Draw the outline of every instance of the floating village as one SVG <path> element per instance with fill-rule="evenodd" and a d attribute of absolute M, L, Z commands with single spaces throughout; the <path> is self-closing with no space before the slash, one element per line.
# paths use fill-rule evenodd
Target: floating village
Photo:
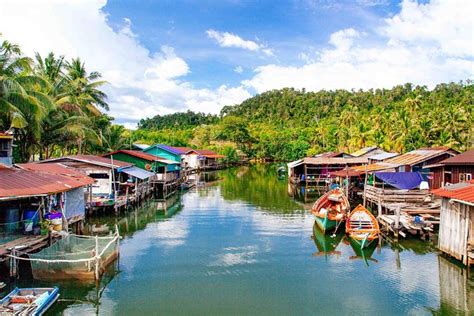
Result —
<path fill-rule="evenodd" d="M 100 225 L 85 230 L 86 217 L 118 214 L 150 199 L 166 204 L 176 193 L 194 187 L 196 174 L 230 167 L 221 161 L 225 157 L 213 151 L 157 144 L 153 145 L 132 144 L 130 149 L 119 150 L 101 155 L 73 155 L 15 165 L 12 158 L 13 134 L 3 131 L 0 135 L 0 273 L 4 282 L 25 276 L 48 282 L 70 280 L 99 281 L 109 265 L 119 258 L 121 234 L 118 227 L 101 230 Z M 288 194 L 306 200 L 316 196 L 317 200 L 310 208 L 316 224 L 323 233 L 331 235 L 344 230 L 351 242 L 360 250 L 374 247 L 380 239 L 418 238 L 425 241 L 436 238 L 439 251 L 469 269 L 474 260 L 474 149 L 461 153 L 446 147 L 421 148 L 404 154 L 386 152 L 377 147 L 367 147 L 352 153 L 329 152 L 291 162 L 278 168 L 276 177 L 288 179 Z M 22 315 L 34 315 L 43 313 L 59 298 L 59 287 L 45 288 L 17 288 L 1 300 L 0 314 L 18 312 Z M 243 158 L 242 163 L 250 163 Z"/>

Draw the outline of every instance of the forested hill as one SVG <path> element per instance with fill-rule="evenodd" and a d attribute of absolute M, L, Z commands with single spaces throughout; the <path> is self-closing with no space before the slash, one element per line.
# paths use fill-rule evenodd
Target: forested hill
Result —
<path fill-rule="evenodd" d="M 365 146 L 378 145 L 387 150 L 403 152 L 422 147 L 444 145 L 463 150 L 472 147 L 473 132 L 474 86 L 471 82 L 440 84 L 433 89 L 407 84 L 388 89 L 350 91 L 344 90 L 309 92 L 288 88 L 265 92 L 249 99 L 238 105 L 224 107 L 219 118 L 190 112 L 170 115 L 142 121 L 139 130 L 135 132 L 135 138 L 148 142 L 165 141 L 179 145 L 188 145 L 219 148 L 223 144 L 237 148 L 252 157 L 288 160 L 328 150 L 342 150 L 351 151 Z M 194 123 L 176 124 L 181 121 Z M 202 121 L 197 120 L 196 116 L 201 117 Z M 154 120 L 160 124 L 153 124 Z"/>
<path fill-rule="evenodd" d="M 152 118 L 148 118 L 140 120 L 139 124 L 139 128 L 146 129 L 153 129 L 157 130 L 169 128 L 180 127 L 182 128 L 187 127 L 191 127 L 198 126 L 204 124 L 212 124 L 218 122 L 218 117 L 215 115 L 200 113 L 195 113 L 191 111 L 185 112 L 179 112 L 167 115 L 162 116 L 158 115 Z"/>

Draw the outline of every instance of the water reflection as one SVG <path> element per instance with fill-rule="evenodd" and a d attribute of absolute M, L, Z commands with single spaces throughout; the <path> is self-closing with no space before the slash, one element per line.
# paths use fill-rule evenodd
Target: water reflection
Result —
<path fill-rule="evenodd" d="M 91 218 L 86 229 L 104 230 L 118 225 L 123 236 L 120 260 L 109 284 L 105 285 L 96 297 L 97 288 L 89 285 L 61 284 L 62 297 L 78 301 L 63 302 L 55 307 L 53 314 L 112 314 L 135 315 L 162 314 L 184 315 L 197 314 L 211 315 L 234 314 L 272 315 L 341 314 L 400 315 L 409 314 L 469 314 L 473 307 L 472 279 L 465 270 L 438 256 L 433 244 L 416 240 L 403 240 L 399 243 L 383 242 L 379 248 L 367 249 L 362 252 L 350 244 L 341 230 L 335 237 L 323 234 L 314 223 L 314 219 L 301 203 L 289 197 L 287 182 L 278 180 L 275 166 L 257 165 L 198 175 L 193 180 L 200 184 L 183 195 L 174 195 L 169 200 L 146 204 L 119 217 L 114 216 Z M 203 184 L 204 179 L 208 179 L 212 182 Z"/>
<path fill-rule="evenodd" d="M 323 256 L 327 258 L 330 255 L 335 255 L 339 257 L 342 253 L 336 250 L 338 246 L 341 242 L 344 236 L 344 232 L 338 232 L 334 235 L 325 234 L 319 227 L 316 223 L 313 226 L 313 233 L 312 237 L 317 248 L 318 252 L 313 253 L 313 256 L 317 257 L 318 256 Z"/>

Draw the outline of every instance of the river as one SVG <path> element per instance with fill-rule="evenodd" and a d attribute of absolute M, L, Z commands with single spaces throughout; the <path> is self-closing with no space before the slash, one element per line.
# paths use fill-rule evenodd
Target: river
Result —
<path fill-rule="evenodd" d="M 159 314 L 186 315 L 369 315 L 441 315 L 473 313 L 474 278 L 458 265 L 439 256 L 433 243 L 410 239 L 395 243 L 382 242 L 379 246 L 365 253 L 357 253 L 342 234 L 324 236 L 314 226 L 314 220 L 308 209 L 311 203 L 308 192 L 298 193 L 289 189 L 285 179 L 278 180 L 275 165 L 256 165 L 227 170 L 205 175 L 207 181 L 186 193 L 173 196 L 167 203 L 151 202 L 119 218 L 104 216 L 87 220 L 89 225 L 118 225 L 123 236 L 120 247 L 120 259 L 107 273 L 98 287 L 94 284 L 60 283 L 62 300 L 51 309 L 51 314 L 77 315 L 88 314 L 144 315 Z M 32 285 L 31 281 L 18 281 L 19 286 Z M 52 284 L 33 282 L 37 286 Z"/>

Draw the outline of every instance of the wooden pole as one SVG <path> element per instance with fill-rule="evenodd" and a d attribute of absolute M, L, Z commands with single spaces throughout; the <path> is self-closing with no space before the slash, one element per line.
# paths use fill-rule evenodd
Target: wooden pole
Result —
<path fill-rule="evenodd" d="M 367 169 L 367 163 L 365 166 L 365 178 L 364 183 L 363 200 L 363 206 L 366 207 L 366 191 L 368 179 L 366 178 L 368 178 Z M 379 213 L 378 215 L 380 215 Z"/>
<path fill-rule="evenodd" d="M 398 240 L 399 231 L 399 227 L 400 217 L 401 207 L 398 206 L 396 209 L 396 211 L 395 225 L 394 232 L 395 236 Z"/>
<path fill-rule="evenodd" d="M 95 241 L 96 245 L 95 250 L 95 254 L 96 258 L 95 263 L 95 277 L 96 281 L 98 281 L 100 277 L 100 264 L 99 249 L 99 245 L 98 236 L 95 236 Z"/>

